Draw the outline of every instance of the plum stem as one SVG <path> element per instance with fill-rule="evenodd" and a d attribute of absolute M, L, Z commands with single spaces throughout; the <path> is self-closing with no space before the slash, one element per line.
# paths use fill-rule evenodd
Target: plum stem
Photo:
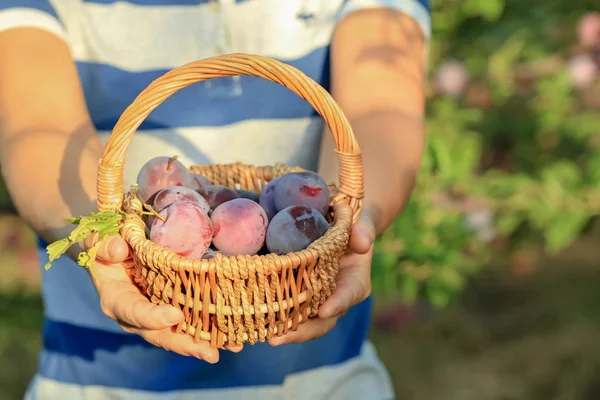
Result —
<path fill-rule="evenodd" d="M 173 155 L 168 162 L 166 170 L 169 172 L 171 171 L 173 163 L 178 159 L 178 155 Z"/>
<path fill-rule="evenodd" d="M 152 215 L 160 219 L 164 222 L 166 221 L 166 218 L 153 209 L 153 207 L 148 204 L 144 204 L 144 207 L 150 212 L 142 212 L 142 214 L 147 215 Z"/>

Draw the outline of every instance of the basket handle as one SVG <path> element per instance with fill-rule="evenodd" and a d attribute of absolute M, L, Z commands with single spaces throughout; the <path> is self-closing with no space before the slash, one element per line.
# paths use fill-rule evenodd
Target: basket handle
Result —
<path fill-rule="evenodd" d="M 99 163 L 97 178 L 97 206 L 100 211 L 114 210 L 122 206 L 124 192 L 123 169 L 126 152 L 136 130 L 150 113 L 171 95 L 183 88 L 208 79 L 230 76 L 245 75 L 260 77 L 284 86 L 308 102 L 322 116 L 329 127 L 335 141 L 339 167 L 339 193 L 333 198 L 333 202 L 344 200 L 350 204 L 354 213 L 354 223 L 359 219 L 364 192 L 362 155 L 349 122 L 338 105 L 327 91 L 312 79 L 296 68 L 271 58 L 247 54 L 229 54 L 192 62 L 172 70 L 159 77 L 140 93 L 121 115 L 109 138 Z"/>

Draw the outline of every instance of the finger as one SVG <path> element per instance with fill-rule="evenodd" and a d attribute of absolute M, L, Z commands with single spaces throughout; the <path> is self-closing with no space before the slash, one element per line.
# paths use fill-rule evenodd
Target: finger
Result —
<path fill-rule="evenodd" d="M 100 235 L 98 233 L 94 232 L 85 239 L 84 243 L 84 247 L 89 249 L 98 242 L 96 255 L 98 259 L 107 263 L 120 263 L 129 258 L 129 247 L 127 243 L 120 235 L 106 235 L 103 240 L 99 242 Z"/>
<path fill-rule="evenodd" d="M 278 346 L 284 344 L 297 343 L 301 343 L 318 338 L 326 334 L 334 328 L 337 322 L 337 318 L 330 318 L 326 319 L 311 319 L 299 326 L 298 330 L 286 334 L 282 336 L 269 339 L 269 343 L 273 346 Z"/>
<path fill-rule="evenodd" d="M 358 222 L 353 227 L 351 231 L 350 241 L 348 246 L 351 251 L 358 254 L 366 254 L 371 248 L 375 238 L 375 228 L 370 218 L 365 214 L 363 214 Z"/>
<path fill-rule="evenodd" d="M 116 282 L 101 288 L 100 297 L 102 310 L 108 316 L 121 324 L 137 328 L 156 330 L 171 327 L 183 321 L 184 317 L 183 312 L 171 305 L 167 304 L 156 305 L 152 303 L 145 297 L 129 282 Z"/>
<path fill-rule="evenodd" d="M 121 236 L 117 235 L 111 235 L 104 238 L 99 244 L 97 251 L 97 257 L 106 262 L 111 263 L 120 263 L 126 260 L 129 256 L 129 247 L 127 243 Z"/>
<path fill-rule="evenodd" d="M 92 232 L 84 241 L 83 243 L 83 247 L 87 249 L 91 248 L 98 240 L 99 242 L 100 234 L 96 232 Z"/>
<path fill-rule="evenodd" d="M 336 288 L 332 295 L 319 309 L 319 318 L 329 318 L 339 316 L 353 306 L 359 303 L 368 297 L 371 292 L 370 267 L 371 256 L 354 255 L 342 261 L 345 263 L 350 264 L 350 266 L 341 265 L 336 283 Z"/>
<path fill-rule="evenodd" d="M 233 346 L 225 345 L 224 348 L 229 351 L 234 353 L 238 353 L 242 351 L 243 349 L 243 345 L 239 345 Z"/>
<path fill-rule="evenodd" d="M 218 349 L 211 347 L 208 341 L 195 342 L 191 336 L 186 334 L 173 332 L 170 328 L 159 330 L 141 330 L 137 333 L 150 343 L 165 350 L 174 352 L 181 355 L 195 357 L 213 364 L 219 361 L 219 354 Z"/>

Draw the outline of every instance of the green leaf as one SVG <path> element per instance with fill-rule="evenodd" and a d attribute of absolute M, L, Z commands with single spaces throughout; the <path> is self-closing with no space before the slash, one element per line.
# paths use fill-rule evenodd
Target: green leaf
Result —
<path fill-rule="evenodd" d="M 501 16 L 504 10 L 505 4 L 503 0 L 466 0 L 463 5 L 463 9 L 467 15 L 474 16 L 480 16 L 489 22 L 494 22 L 498 20 Z"/>
<path fill-rule="evenodd" d="M 546 249 L 548 253 L 553 255 L 564 249 L 567 246 L 575 239 L 587 223 L 589 219 L 589 215 L 584 212 L 574 212 L 567 214 L 562 214 L 556 218 L 553 225 L 543 233 L 546 241 Z"/>
<path fill-rule="evenodd" d="M 403 301 L 407 303 L 413 303 L 417 299 L 419 290 L 419 284 L 417 280 L 410 276 L 403 276 L 401 283 L 401 288 L 400 290 Z"/>
<path fill-rule="evenodd" d="M 550 202 L 543 199 L 539 199 L 536 201 L 530 201 L 529 220 L 532 225 L 535 229 L 542 230 L 549 228 L 551 229 L 556 226 L 555 221 L 557 214 L 561 212 L 561 207 L 554 207 Z"/>
<path fill-rule="evenodd" d="M 583 111 L 581 114 L 572 116 L 564 120 L 565 129 L 568 130 L 568 135 L 580 140 L 586 140 L 590 137 L 599 133 L 598 128 L 600 125 L 600 116 L 597 112 L 587 111 Z"/>
<path fill-rule="evenodd" d="M 496 92 L 501 99 L 505 99 L 511 96 L 514 92 L 513 66 L 518 59 L 522 51 L 526 48 L 527 44 L 523 38 L 525 30 L 520 30 L 514 34 L 498 49 L 489 57 L 488 72 L 490 77 L 496 85 Z M 490 1 L 470 0 L 481 4 L 490 3 Z"/>
<path fill-rule="evenodd" d="M 496 216 L 496 227 L 497 231 L 501 233 L 508 234 L 512 233 L 518 228 L 525 218 L 520 213 L 512 212 L 514 213 L 502 214 Z"/>
<path fill-rule="evenodd" d="M 479 164 L 482 146 L 480 135 L 466 135 L 462 139 L 460 149 L 456 149 L 456 154 L 460 154 L 460 157 L 455 157 L 454 162 L 454 179 L 468 178 L 475 172 Z"/>
<path fill-rule="evenodd" d="M 431 140 L 430 145 L 433 152 L 440 175 L 444 178 L 449 179 L 453 176 L 453 170 L 454 164 L 452 159 L 451 152 L 450 148 L 443 141 L 438 139 L 439 140 Z"/>
<path fill-rule="evenodd" d="M 94 274 L 94 269 L 93 269 L 96 258 L 98 243 L 96 244 L 86 251 L 80 252 L 78 259 L 78 264 L 83 267 L 88 268 L 93 276 Z"/>
<path fill-rule="evenodd" d="M 600 154 L 595 154 L 587 160 L 586 167 L 586 172 L 588 177 L 592 184 L 596 185 L 600 185 Z"/>
<path fill-rule="evenodd" d="M 104 212 L 91 213 L 89 216 L 82 216 L 65 220 L 71 223 L 77 225 L 67 238 L 63 238 L 48 245 L 46 249 L 50 261 L 44 266 L 46 270 L 50 269 L 52 261 L 56 260 L 66 253 L 71 246 L 86 239 L 93 233 L 99 233 L 102 240 L 107 234 L 115 234 L 119 232 L 120 226 L 120 222 L 123 218 L 123 214 L 115 212 L 108 211 Z M 79 254 L 79 264 L 85 266 L 95 261 L 96 251 L 96 245 L 90 249 Z"/>
<path fill-rule="evenodd" d="M 458 272 L 455 268 L 449 266 L 444 268 L 440 271 L 438 275 L 439 279 L 443 282 L 445 286 L 454 290 L 457 290 L 462 288 L 464 284 L 464 280 L 462 276 Z"/>
<path fill-rule="evenodd" d="M 434 283 L 427 285 L 427 289 L 426 289 L 428 301 L 436 308 L 444 308 L 450 303 L 451 299 L 449 292 L 439 285 Z"/>
<path fill-rule="evenodd" d="M 542 181 L 548 190 L 554 190 L 559 191 L 571 189 L 576 189 L 581 184 L 582 178 L 581 172 L 577 165 L 570 161 L 563 161 L 557 162 L 550 167 L 543 170 L 541 174 Z"/>
<path fill-rule="evenodd" d="M 72 243 L 67 237 L 63 239 L 59 240 L 52 243 L 47 246 L 47 252 L 49 256 L 49 261 L 45 265 L 45 269 L 47 270 L 51 267 L 51 263 L 58 258 L 68 250 Z"/>
<path fill-rule="evenodd" d="M 96 244 L 90 248 L 87 252 L 81 252 L 79 255 L 78 259 L 78 263 L 79 265 L 87 268 L 91 268 L 95 259 L 95 258 L 97 251 L 97 244 Z"/>

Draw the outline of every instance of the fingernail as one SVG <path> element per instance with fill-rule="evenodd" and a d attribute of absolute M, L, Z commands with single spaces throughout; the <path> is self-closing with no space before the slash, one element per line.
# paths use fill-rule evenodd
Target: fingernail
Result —
<path fill-rule="evenodd" d="M 196 357 L 211 364 L 215 364 L 218 360 L 218 355 L 211 354 L 207 354 L 203 356 L 198 356 Z"/>
<path fill-rule="evenodd" d="M 178 323 L 181 322 L 182 318 L 182 313 L 176 309 L 170 306 L 167 307 L 162 309 L 162 315 L 166 323 L 173 325 Z"/>
<path fill-rule="evenodd" d="M 337 308 L 322 308 L 320 318 L 325 319 L 327 319 L 336 316 L 338 313 L 339 312 Z"/>
<path fill-rule="evenodd" d="M 339 314 L 343 312 L 346 305 L 345 301 L 336 296 L 334 297 L 332 296 L 329 300 L 320 307 L 318 315 L 320 319 L 327 319 L 335 317 Z"/>

